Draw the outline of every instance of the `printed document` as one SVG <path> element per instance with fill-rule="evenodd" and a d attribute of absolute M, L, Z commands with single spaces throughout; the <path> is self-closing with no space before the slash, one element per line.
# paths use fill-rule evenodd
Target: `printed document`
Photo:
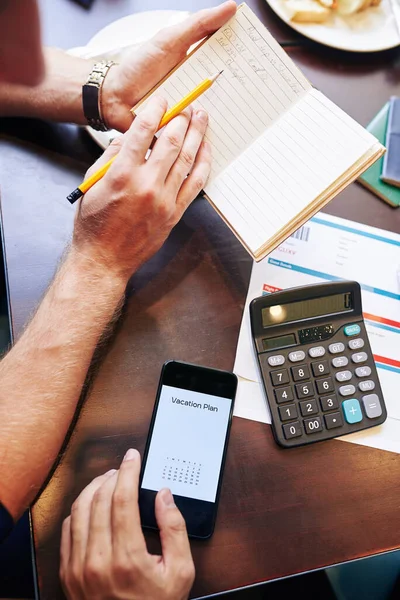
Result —
<path fill-rule="evenodd" d="M 239 386 L 234 415 L 269 423 L 271 420 L 252 341 L 248 306 L 251 300 L 261 295 L 287 288 L 343 279 L 355 280 L 360 283 L 362 291 L 363 314 L 377 369 L 388 413 L 388 419 L 382 426 L 340 438 L 344 440 L 393 451 L 400 452 L 400 235 L 322 213 L 319 213 L 290 237 L 261 263 L 254 263 L 240 333 L 234 370 L 239 377 Z"/>

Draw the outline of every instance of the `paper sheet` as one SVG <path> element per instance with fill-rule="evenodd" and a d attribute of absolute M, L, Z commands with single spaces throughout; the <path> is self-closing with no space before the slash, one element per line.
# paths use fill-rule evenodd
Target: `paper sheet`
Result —
<path fill-rule="evenodd" d="M 267 423 L 271 422 L 252 342 L 248 306 L 252 298 L 280 289 L 339 279 L 355 279 L 362 285 L 363 313 L 388 412 L 388 419 L 386 423 L 367 432 L 362 432 L 338 438 L 344 440 L 393 451 L 400 452 L 400 235 L 384 231 L 328 215 L 319 213 L 262 262 L 254 264 L 240 332 L 234 371 L 240 378 L 238 398 L 235 407 L 235 415 Z"/>

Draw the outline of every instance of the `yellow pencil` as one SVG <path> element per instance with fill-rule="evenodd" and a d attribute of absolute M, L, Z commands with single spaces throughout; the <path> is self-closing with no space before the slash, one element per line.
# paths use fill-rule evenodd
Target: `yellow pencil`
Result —
<path fill-rule="evenodd" d="M 161 121 L 157 130 L 158 131 L 166 125 L 175 117 L 179 114 L 207 90 L 208 90 L 223 71 L 221 71 L 203 81 L 179 102 L 165 113 Z M 115 159 L 117 155 L 116 155 L 106 163 L 95 173 L 77 187 L 72 193 L 67 196 L 68 201 L 72 204 L 85 194 L 88 190 L 104 176 Z"/>

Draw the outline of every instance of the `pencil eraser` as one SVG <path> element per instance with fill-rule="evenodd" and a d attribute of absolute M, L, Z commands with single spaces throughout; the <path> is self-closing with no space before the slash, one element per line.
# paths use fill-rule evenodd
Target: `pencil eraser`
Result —
<path fill-rule="evenodd" d="M 67 200 L 72 204 L 74 204 L 77 200 L 83 196 L 83 192 L 78 188 L 77 187 L 74 191 L 67 196 Z"/>
<path fill-rule="evenodd" d="M 385 142 L 386 152 L 383 162 L 381 178 L 384 182 L 395 186 L 400 187 L 400 98 L 396 97 L 392 97 L 390 101 L 388 119 Z"/>

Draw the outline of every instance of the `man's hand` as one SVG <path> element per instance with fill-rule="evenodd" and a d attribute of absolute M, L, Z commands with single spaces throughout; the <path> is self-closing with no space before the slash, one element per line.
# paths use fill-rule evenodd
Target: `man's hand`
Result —
<path fill-rule="evenodd" d="M 211 156 L 210 146 L 203 139 L 207 125 L 207 114 L 203 111 L 193 112 L 188 109 L 173 119 L 164 129 L 152 150 L 149 159 L 145 158 L 166 108 L 166 100 L 154 96 L 143 111 L 136 117 L 127 133 L 116 140 L 91 169 L 96 169 L 118 152 L 118 156 L 102 180 L 89 190 L 82 199 L 77 213 L 72 246 L 72 250 L 104 267 L 111 274 L 126 279 L 159 249 L 189 204 L 205 185 L 210 170 Z"/>
<path fill-rule="evenodd" d="M 138 489 L 140 466 L 140 456 L 136 450 L 128 450 L 119 471 L 111 471 L 93 480 L 75 501 L 70 516 L 64 521 L 62 533 L 60 574 L 66 595 L 69 600 L 96 598 L 98 600 L 110 600 L 123 598 L 127 600 L 183 600 L 187 598 L 194 579 L 194 567 L 184 520 L 174 503 L 170 490 L 164 488 L 156 496 L 155 509 L 162 545 L 162 556 L 155 556 L 148 553 L 141 527 L 138 505 Z"/>
<path fill-rule="evenodd" d="M 123 132 L 128 129 L 132 120 L 130 109 L 155 85 L 173 68 L 183 59 L 190 46 L 218 29 L 236 13 L 236 3 L 230 0 L 215 8 L 206 9 L 194 14 L 183 22 L 160 31 L 155 37 L 138 49 L 134 49 L 120 64 L 111 68 L 103 84 L 102 97 L 102 110 L 106 123 L 111 127 Z"/>

